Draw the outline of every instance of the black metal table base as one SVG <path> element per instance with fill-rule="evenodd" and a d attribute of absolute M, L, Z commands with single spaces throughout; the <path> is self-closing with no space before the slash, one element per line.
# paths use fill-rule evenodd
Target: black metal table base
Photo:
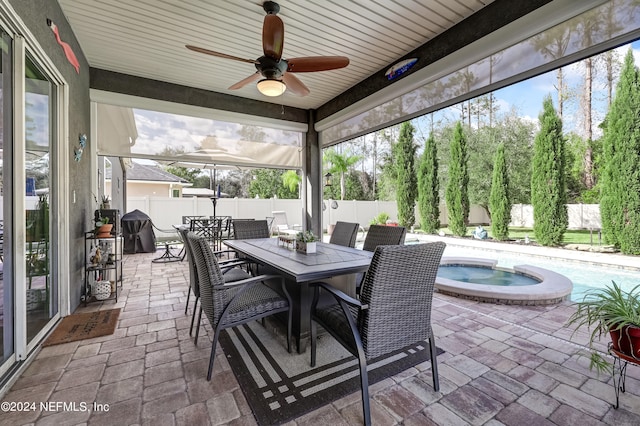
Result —
<path fill-rule="evenodd" d="M 165 250 L 163 254 L 159 257 L 152 260 L 153 263 L 164 263 L 180 261 L 184 260 L 184 246 L 176 256 L 171 250 L 171 244 L 176 244 L 180 242 L 165 242 Z"/>

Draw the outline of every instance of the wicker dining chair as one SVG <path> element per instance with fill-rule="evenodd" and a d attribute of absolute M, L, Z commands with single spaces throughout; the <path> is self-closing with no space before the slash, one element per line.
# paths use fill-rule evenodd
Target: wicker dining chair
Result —
<path fill-rule="evenodd" d="M 245 239 L 268 238 L 270 237 L 270 232 L 267 220 L 232 220 L 234 236 L 235 239 Z"/>
<path fill-rule="evenodd" d="M 382 245 L 400 245 L 404 244 L 406 233 L 406 228 L 401 226 L 371 225 L 366 235 L 363 246 L 363 250 L 374 252 L 377 246 Z"/>
<path fill-rule="evenodd" d="M 193 293 L 195 298 L 194 303 L 190 328 L 190 336 L 192 335 L 194 323 L 196 315 L 198 303 L 200 296 L 199 282 L 193 252 L 192 244 L 187 237 L 189 230 L 186 226 L 177 229 L 183 241 L 185 252 L 189 267 L 189 288 L 185 308 L 185 316 L 188 311 L 190 295 Z M 250 277 L 250 274 L 239 268 L 243 262 L 230 262 L 221 269 L 223 273 L 223 279 L 227 282 L 239 281 Z M 198 330 L 200 326 L 200 318 L 197 324 Z M 197 336 L 195 342 L 197 345 Z"/>
<path fill-rule="evenodd" d="M 214 330 L 214 334 L 207 376 L 207 380 L 211 379 L 215 358 L 215 354 L 220 332 L 226 329 L 281 312 L 287 312 L 288 319 L 287 328 L 287 350 L 291 352 L 292 310 L 292 301 L 285 287 L 284 277 L 277 275 L 261 275 L 230 283 L 225 282 L 215 255 L 209 249 L 207 242 L 204 238 L 189 232 L 186 238 L 191 242 L 199 284 L 201 305 L 199 313 L 199 322 L 203 311 Z M 268 280 L 272 281 L 277 280 L 280 284 L 278 292 L 264 283 Z M 199 330 L 195 332 L 197 338 Z"/>
<path fill-rule="evenodd" d="M 434 391 L 439 390 L 435 340 L 431 325 L 431 308 L 436 274 L 445 245 L 442 241 L 425 244 L 390 246 L 379 246 L 374 253 L 359 300 L 350 297 L 323 282 L 314 284 L 314 297 L 311 309 L 311 367 L 315 366 L 317 327 L 318 323 L 353 355 L 358 358 L 359 363 L 364 421 L 367 425 L 371 424 L 368 388 L 367 361 L 410 345 L 428 339 L 429 345 Z M 320 288 L 332 295 L 338 303 L 322 307 L 318 306 Z"/>
<path fill-rule="evenodd" d="M 404 245 L 406 234 L 406 228 L 401 226 L 371 225 L 366 235 L 363 245 L 363 250 L 374 252 L 379 245 Z M 366 273 L 362 274 L 357 274 L 356 281 L 356 293 L 360 295 L 360 290 Z"/>
<path fill-rule="evenodd" d="M 359 228 L 359 223 L 355 223 L 338 221 L 336 223 L 329 242 L 332 244 L 335 244 L 353 248 L 355 246 L 357 235 Z"/>
<path fill-rule="evenodd" d="M 247 239 L 270 238 L 270 231 L 267 220 L 233 220 L 234 239 Z M 259 275 L 260 271 L 259 272 L 260 265 L 256 263 L 252 265 L 247 265 L 247 272 L 253 275 Z M 237 259 L 242 257 L 236 253 L 236 254 Z"/>

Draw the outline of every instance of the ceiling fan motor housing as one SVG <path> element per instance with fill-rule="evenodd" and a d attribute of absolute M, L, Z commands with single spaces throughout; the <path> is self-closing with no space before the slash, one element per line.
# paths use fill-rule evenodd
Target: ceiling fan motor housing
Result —
<path fill-rule="evenodd" d="M 256 68 L 265 78 L 270 79 L 281 79 L 283 74 L 287 70 L 288 64 L 286 60 L 282 59 L 278 61 L 270 57 L 266 56 L 261 56 L 263 57 L 258 58 L 256 65 L 255 63 Z"/>
<path fill-rule="evenodd" d="M 271 1 L 265 1 L 263 4 L 263 8 L 266 13 L 269 14 L 276 14 L 279 12 L 280 8 L 279 4 L 275 2 Z"/>

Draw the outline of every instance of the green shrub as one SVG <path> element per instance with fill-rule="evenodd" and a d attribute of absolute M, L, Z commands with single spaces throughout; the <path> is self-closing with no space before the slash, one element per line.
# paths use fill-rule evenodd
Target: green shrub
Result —
<path fill-rule="evenodd" d="M 509 197 L 509 185 L 504 150 L 504 145 L 500 144 L 497 149 L 494 165 L 490 195 L 491 230 L 493 238 L 500 240 L 506 240 L 509 236 L 509 224 L 511 220 L 511 205 Z"/>
<path fill-rule="evenodd" d="M 568 216 L 566 204 L 566 183 L 564 137 L 562 133 L 562 123 L 553 106 L 551 97 L 547 96 L 543 102 L 543 111 L 540 116 L 540 130 L 536 136 L 534 143 L 534 154 L 532 170 L 531 193 L 534 221 L 534 233 L 537 242 L 545 246 L 556 246 L 561 244 L 568 225 Z"/>
<path fill-rule="evenodd" d="M 382 212 L 379 214 L 370 221 L 370 225 L 385 225 L 390 218 L 389 214 L 385 213 L 386 212 Z"/>
<path fill-rule="evenodd" d="M 463 236 L 466 234 L 470 204 L 469 206 L 468 187 L 469 182 L 467 142 L 460 121 L 456 125 L 450 147 L 450 157 L 448 182 L 445 194 L 448 213 L 448 227 L 455 236 Z"/>
<path fill-rule="evenodd" d="M 640 126 L 637 121 L 640 108 L 640 73 L 634 63 L 633 50 L 629 49 L 617 88 L 615 98 L 611 105 L 604 124 L 603 151 L 604 168 L 600 205 L 603 234 L 607 243 L 615 245 L 625 254 L 640 254 L 640 172 Z"/>
<path fill-rule="evenodd" d="M 398 211 L 398 218 L 400 226 L 410 227 L 414 225 L 415 221 L 416 181 L 415 164 L 416 147 L 413 137 L 415 129 L 409 121 L 402 123 L 395 151 L 395 155 L 397 174 L 397 180 L 396 199 Z"/>
<path fill-rule="evenodd" d="M 439 205 L 440 201 L 439 194 L 438 165 L 436 141 L 431 134 L 426 142 L 424 151 L 419 165 L 418 182 L 418 205 L 420 216 L 420 224 L 421 228 L 424 232 L 434 234 L 438 232 L 440 227 L 440 222 L 439 218 L 440 214 Z"/>

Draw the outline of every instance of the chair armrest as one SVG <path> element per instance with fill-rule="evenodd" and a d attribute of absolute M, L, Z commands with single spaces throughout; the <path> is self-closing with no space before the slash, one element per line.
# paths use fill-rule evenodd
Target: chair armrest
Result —
<path fill-rule="evenodd" d="M 227 273 L 229 270 L 233 269 L 238 266 L 246 265 L 255 263 L 254 261 L 247 259 L 232 259 L 223 262 L 219 262 L 219 266 L 223 274 Z"/>
<path fill-rule="evenodd" d="M 223 290 L 235 287 L 242 286 L 272 279 L 282 279 L 282 276 L 273 274 L 274 275 L 268 275 L 260 275 L 242 280 L 236 281 L 231 282 L 220 285 L 213 286 L 213 290 Z"/>
<path fill-rule="evenodd" d="M 243 257 L 237 257 L 239 258 L 235 258 L 218 260 L 218 264 L 219 264 L 221 268 L 226 266 L 226 264 L 239 262 L 240 263 L 249 263 L 258 264 L 255 260 Z"/>
<path fill-rule="evenodd" d="M 368 309 L 368 305 L 362 304 L 360 300 L 351 297 L 343 292 L 339 290 L 327 283 L 323 282 L 316 282 L 311 284 L 312 286 L 316 286 L 321 288 L 333 295 L 337 300 L 341 300 L 350 305 L 359 307 L 361 309 Z"/>
<path fill-rule="evenodd" d="M 226 254 L 224 253 L 234 254 L 234 255 L 238 253 L 234 250 L 226 249 L 224 250 L 220 250 L 212 251 L 214 255 L 218 256 L 219 255 Z"/>

